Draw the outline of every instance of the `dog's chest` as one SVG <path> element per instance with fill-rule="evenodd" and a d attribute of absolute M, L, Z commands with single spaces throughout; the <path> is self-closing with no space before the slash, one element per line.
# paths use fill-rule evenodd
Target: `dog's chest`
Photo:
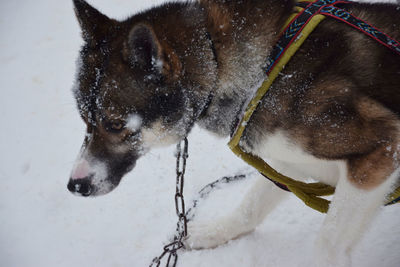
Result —
<path fill-rule="evenodd" d="M 343 171 L 345 166 L 344 162 L 335 160 L 327 160 L 318 158 L 307 152 L 298 144 L 293 140 L 289 139 L 283 132 L 278 131 L 273 134 L 266 135 L 257 143 L 252 152 L 263 158 L 268 163 L 279 171 L 296 179 L 303 180 L 311 178 L 331 185 L 335 185 L 339 177 L 343 175 Z"/>
<path fill-rule="evenodd" d="M 289 139 L 283 132 L 279 131 L 272 134 L 264 135 L 262 139 L 258 143 L 255 149 L 257 153 L 267 158 L 278 160 L 290 163 L 313 163 L 318 159 L 307 152 L 302 148 L 293 140 Z"/>

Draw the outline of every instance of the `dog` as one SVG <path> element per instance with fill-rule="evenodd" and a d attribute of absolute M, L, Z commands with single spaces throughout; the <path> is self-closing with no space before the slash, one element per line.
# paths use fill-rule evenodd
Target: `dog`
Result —
<path fill-rule="evenodd" d="M 262 67 L 278 37 L 280 30 L 292 12 L 295 3 L 291 0 L 208 0 L 166 3 L 120 21 L 109 18 L 82 0 L 73 0 L 84 42 L 80 52 L 76 82 L 73 90 L 80 114 L 87 127 L 85 139 L 69 180 L 68 189 L 76 195 L 87 196 L 98 196 L 112 191 L 126 173 L 133 169 L 138 158 L 154 147 L 177 143 L 187 136 L 195 123 L 218 136 L 228 137 L 236 125 L 237 119 L 255 88 L 265 77 Z M 386 197 L 399 182 L 400 124 L 400 58 L 390 50 L 365 35 L 334 19 L 324 19 L 309 37 L 281 73 L 261 102 L 246 128 L 241 144 L 246 150 L 266 160 L 276 169 L 299 180 L 310 177 L 337 188 L 316 242 L 316 266 L 351 266 L 351 252 L 384 202 Z M 236 211 L 206 225 L 190 222 L 187 246 L 193 248 L 211 248 L 222 244 L 254 229 L 287 194 L 261 176 Z M 354 3 L 346 4 L 346 10 L 370 23 L 395 39 L 400 40 L 400 7 L 395 4 Z"/>

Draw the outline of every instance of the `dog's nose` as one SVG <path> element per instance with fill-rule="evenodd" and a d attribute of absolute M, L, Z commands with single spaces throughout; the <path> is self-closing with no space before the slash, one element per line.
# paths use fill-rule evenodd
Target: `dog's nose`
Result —
<path fill-rule="evenodd" d="M 92 192 L 92 186 L 90 180 L 91 179 L 84 178 L 82 179 L 70 179 L 70 180 L 67 186 L 68 190 L 73 193 L 77 193 L 82 195 L 83 196 L 89 196 Z"/>

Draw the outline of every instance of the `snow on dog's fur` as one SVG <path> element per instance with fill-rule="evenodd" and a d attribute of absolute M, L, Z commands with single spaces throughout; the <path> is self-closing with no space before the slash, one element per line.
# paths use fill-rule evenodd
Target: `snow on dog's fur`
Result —
<path fill-rule="evenodd" d="M 188 134 L 195 123 L 220 136 L 228 136 L 254 89 L 265 78 L 262 68 L 282 26 L 292 11 L 294 3 L 290 0 L 202 0 L 195 2 L 164 4 L 121 21 L 108 18 L 82 0 L 73 0 L 85 42 L 80 53 L 75 94 L 81 116 L 87 126 L 87 132 L 82 149 L 71 175 L 68 190 L 80 195 L 95 196 L 108 193 L 118 185 L 122 177 L 135 166 L 137 159 L 153 147 L 176 143 Z M 274 167 L 299 180 L 313 178 L 336 187 L 336 192 L 317 241 L 316 266 L 349 266 L 352 249 L 363 234 L 387 196 L 398 182 L 400 106 L 400 60 L 391 51 L 363 34 L 337 21 L 326 19 L 316 29 L 285 68 L 262 101 L 245 130 L 242 144 L 245 149 L 263 158 L 270 158 Z M 215 247 L 254 229 L 287 193 L 261 177 L 236 211 L 225 215 L 211 224 L 190 223 L 187 245 L 193 248 Z M 399 23 L 400 9 L 392 4 L 367 4 L 353 3 L 346 6 L 351 13 L 367 21 L 396 39 L 400 39 Z"/>

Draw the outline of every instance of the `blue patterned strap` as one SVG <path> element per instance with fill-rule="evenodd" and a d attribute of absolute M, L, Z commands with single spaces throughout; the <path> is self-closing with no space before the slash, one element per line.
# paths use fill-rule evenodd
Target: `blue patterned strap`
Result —
<path fill-rule="evenodd" d="M 392 50 L 398 54 L 400 54 L 400 42 L 392 38 L 380 30 L 359 18 L 355 16 L 343 9 L 335 6 L 337 4 L 348 4 L 353 3 L 350 1 L 324 1 L 327 2 L 332 2 L 329 4 L 321 6 L 321 9 L 317 13 L 334 18 L 345 23 L 362 32 L 375 40 L 381 44 L 387 47 Z M 309 6 L 313 2 L 301 2 L 296 5 L 303 7 Z"/>
<path fill-rule="evenodd" d="M 268 74 L 270 73 L 276 64 L 287 49 L 296 39 L 306 25 L 312 18 L 314 15 L 318 14 L 318 12 L 323 6 L 332 4 L 337 1 L 333 0 L 320 0 L 312 3 L 305 2 L 307 6 L 306 6 L 304 11 L 300 12 L 288 25 L 282 32 L 280 37 L 278 41 L 272 50 L 267 60 L 267 65 L 262 69 Z"/>

